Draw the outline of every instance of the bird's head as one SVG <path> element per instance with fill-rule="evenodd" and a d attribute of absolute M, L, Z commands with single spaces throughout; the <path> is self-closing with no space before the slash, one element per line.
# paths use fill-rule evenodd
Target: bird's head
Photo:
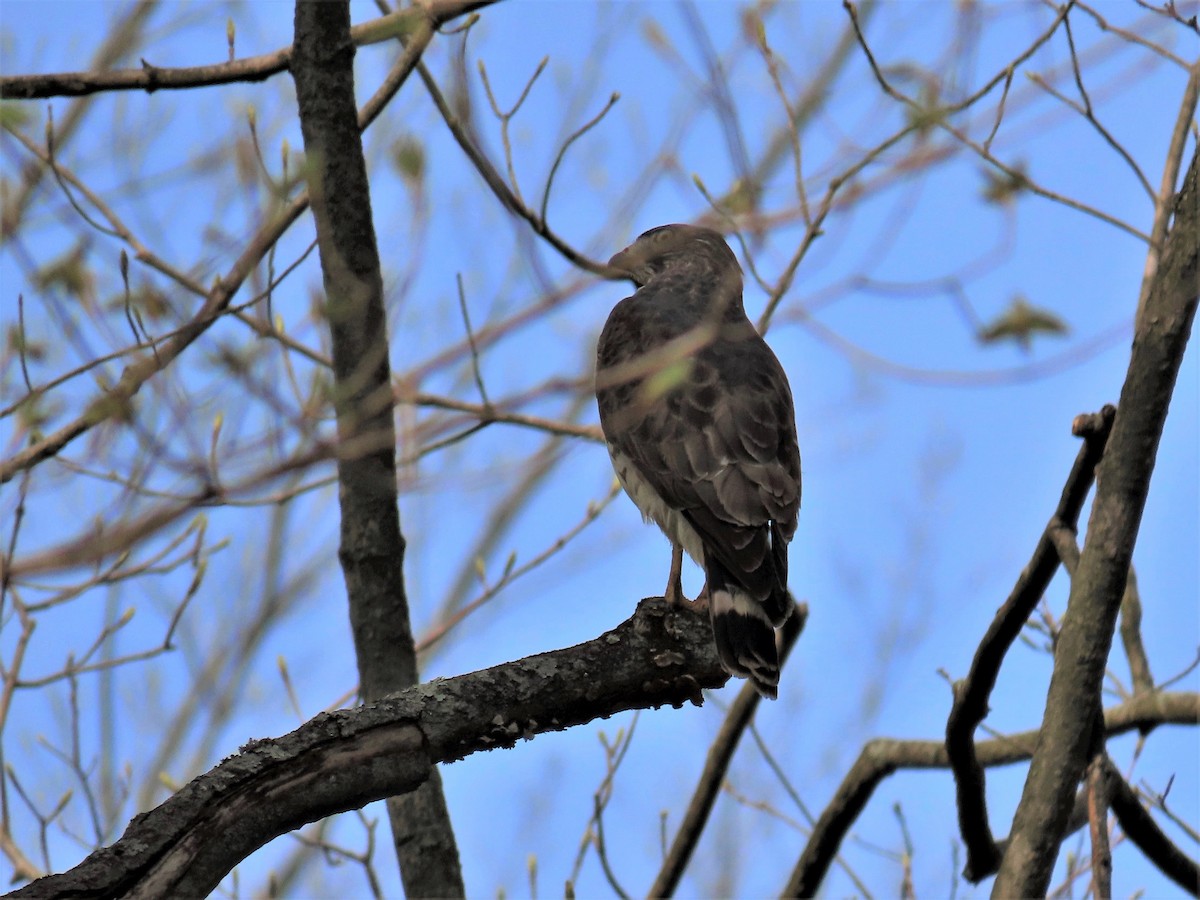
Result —
<path fill-rule="evenodd" d="M 709 269 L 728 278 L 730 273 L 736 273 L 740 293 L 741 270 L 736 257 L 730 249 L 721 234 L 709 228 L 684 224 L 669 224 L 653 228 L 643 233 L 629 246 L 609 259 L 609 266 L 624 273 L 641 288 L 656 276 L 678 265 L 685 265 L 698 269 Z"/>

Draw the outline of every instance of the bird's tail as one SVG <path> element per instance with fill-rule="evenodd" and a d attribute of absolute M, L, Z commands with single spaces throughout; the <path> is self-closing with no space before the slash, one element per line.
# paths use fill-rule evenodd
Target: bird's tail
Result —
<path fill-rule="evenodd" d="M 732 675 L 748 678 L 761 696 L 776 700 L 780 674 L 780 662 L 775 630 L 786 619 L 789 606 L 786 590 L 765 598 L 757 598 L 730 576 L 723 566 L 713 560 L 707 566 L 710 612 L 716 648 L 723 667 Z"/>

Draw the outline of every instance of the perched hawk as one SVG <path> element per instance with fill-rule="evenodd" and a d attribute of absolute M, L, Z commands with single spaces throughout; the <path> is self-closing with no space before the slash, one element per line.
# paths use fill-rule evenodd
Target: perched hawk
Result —
<path fill-rule="evenodd" d="M 619 482 L 647 520 L 654 520 L 673 543 L 672 567 L 665 595 L 672 602 L 681 602 L 681 547 L 703 568 L 716 647 L 725 670 L 750 679 L 761 696 L 776 697 L 780 668 L 774 631 L 789 615 L 787 546 L 797 527 L 802 482 L 792 395 L 781 364 L 747 318 L 742 304 L 742 276 L 738 261 L 719 233 L 706 228 L 677 224 L 653 228 L 611 259 L 609 265 L 626 273 L 639 289 L 614 307 L 600 336 L 597 354 L 597 397 L 602 428 Z"/>

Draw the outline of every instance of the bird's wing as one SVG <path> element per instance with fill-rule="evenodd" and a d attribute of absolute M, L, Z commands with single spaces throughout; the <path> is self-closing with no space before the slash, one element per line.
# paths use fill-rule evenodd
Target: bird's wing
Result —
<path fill-rule="evenodd" d="M 800 465 L 791 394 L 784 371 L 768 346 L 746 321 L 745 328 L 703 347 L 673 377 L 651 378 L 600 398 L 601 417 L 606 437 L 615 450 L 630 460 L 642 477 L 670 507 L 679 510 L 702 537 L 707 555 L 713 556 L 754 595 L 763 598 L 786 589 L 786 545 L 795 531 L 800 501 Z M 772 554 L 775 565 L 762 566 L 767 554 Z"/>

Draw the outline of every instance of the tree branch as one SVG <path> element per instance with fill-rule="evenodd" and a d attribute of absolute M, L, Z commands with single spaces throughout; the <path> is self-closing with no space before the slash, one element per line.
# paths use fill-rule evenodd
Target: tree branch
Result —
<path fill-rule="evenodd" d="M 1174 881 L 1193 896 L 1200 896 L 1200 867 L 1171 842 L 1141 803 L 1133 789 L 1125 780 L 1110 759 L 1105 758 L 1105 774 L 1108 780 L 1109 800 L 1113 811 L 1124 833 L 1162 873 Z"/>
<path fill-rule="evenodd" d="M 418 73 L 438 110 L 454 138 L 494 195 L 509 212 L 527 222 L 535 234 L 541 237 L 567 261 L 584 270 L 614 280 L 626 279 L 628 275 L 591 260 L 577 251 L 554 232 L 537 212 L 526 206 L 505 181 L 473 139 L 467 127 L 461 122 L 445 99 L 427 68 L 423 64 L 418 66 Z"/>
<path fill-rule="evenodd" d="M 351 444 L 366 434 L 375 446 L 371 451 L 337 457 L 341 530 L 339 557 L 345 579 L 362 695 L 368 701 L 418 683 L 419 675 L 404 580 L 405 541 L 399 523 L 388 333 L 379 258 L 371 211 L 369 186 L 354 96 L 353 60 L 355 52 L 347 3 L 297 3 L 292 68 L 307 159 L 307 175 L 321 261 L 331 336 L 339 445 Z M 406 897 L 460 897 L 465 894 L 455 837 L 437 771 L 430 770 L 417 791 L 388 801 L 393 837 Z M 422 33 L 415 35 L 409 53 L 415 60 L 432 34 L 427 22 Z"/>
<path fill-rule="evenodd" d="M 98 70 L 81 72 L 4 76 L 0 77 L 0 98 L 18 100 L 25 100 L 67 96 L 80 96 L 109 91 L 141 90 L 150 93 L 157 90 L 197 88 L 240 82 L 261 81 L 289 69 L 295 48 L 288 46 L 269 53 L 213 65 L 173 68 L 155 66 L 143 59 L 140 69 Z M 356 46 L 364 46 L 413 32 L 426 20 L 435 28 L 466 13 L 491 4 L 497 0 L 434 0 L 412 7 L 408 7 L 351 28 L 351 38 Z"/>
<path fill-rule="evenodd" d="M 875 739 L 866 744 L 819 819 L 783 892 L 784 897 L 813 897 L 834 860 L 842 841 L 866 805 L 878 784 L 899 769 L 949 768 L 950 758 L 943 741 Z M 1106 736 L 1112 736 L 1165 724 L 1200 725 L 1200 693 L 1169 692 L 1141 696 L 1107 710 L 1104 719 Z M 979 762 L 984 767 L 1006 765 L 1029 759 L 1038 743 L 1040 732 L 1035 730 L 980 742 L 975 748 Z"/>
<path fill-rule="evenodd" d="M 98 425 L 127 413 L 134 398 L 148 380 L 165 368 L 226 312 L 234 296 L 253 270 L 281 236 L 309 207 L 309 196 L 307 190 L 293 199 L 257 232 L 226 274 L 217 280 L 194 317 L 178 329 L 170 340 L 130 362 L 117 385 L 99 391 L 76 419 L 0 463 L 0 485 L 10 480 L 17 474 L 58 454 L 69 444 Z M 413 37 L 405 54 L 392 69 L 387 80 L 363 107 L 358 116 L 359 130 L 367 128 L 407 78 L 439 20 L 426 20 L 426 26 Z M 459 8 L 450 3 L 447 8 Z"/>
<path fill-rule="evenodd" d="M 1138 317 L 1129 367 L 1105 454 L 1097 469 L 1097 488 L 1086 537 L 1059 638 L 1040 739 L 1013 823 L 1011 844 L 1003 860 L 993 890 L 994 897 L 1045 895 L 1077 784 L 1086 763 L 1092 720 L 1077 713 L 1097 703 L 1158 447 L 1179 367 L 1185 351 L 1200 291 L 1200 154 L 1195 154 L 1175 203 L 1175 222 L 1168 233 L 1145 307 Z"/>
<path fill-rule="evenodd" d="M 1032 556 L 977 648 L 968 676 L 953 685 L 954 702 L 946 726 L 946 746 L 956 785 L 959 827 L 968 854 L 963 876 L 973 884 L 996 872 L 1000 859 L 988 821 L 985 792 L 986 779 L 975 753 L 974 733 L 988 713 L 990 695 L 1005 657 L 1059 567 L 1060 557 L 1054 542 L 1055 531 L 1064 527 L 1074 530 L 1084 502 L 1094 480 L 1095 468 L 1102 456 L 1115 413 L 1115 408 L 1106 405 L 1099 414 L 1076 417 L 1072 431 L 1084 439 L 1055 511 L 1040 538 Z"/>
<path fill-rule="evenodd" d="M 199 776 L 157 808 L 134 818 L 119 841 L 94 853 L 69 872 L 43 878 L 14 893 L 18 898 L 203 896 L 214 890 L 224 875 L 258 846 L 306 823 L 418 787 L 435 763 L 456 761 L 478 751 L 510 747 L 537 734 L 561 730 L 630 709 L 702 703 L 701 689 L 721 687 L 728 677 L 719 664 L 707 615 L 666 605 L 659 597 L 643 600 L 631 618 L 592 641 L 453 678 L 432 681 L 361 707 L 319 715 L 288 735 L 250 743 L 204 775 Z"/>
<path fill-rule="evenodd" d="M 648 893 L 648 897 L 661 898 L 673 896 L 708 820 L 741 737 L 748 726 L 761 698 L 751 684 L 746 683 L 739 692 L 708 752 L 706 763 L 686 812 L 665 859 Z M 784 662 L 803 629 L 808 613 L 807 604 L 795 604 L 792 613 L 786 621 L 781 632 L 780 661 Z"/>

